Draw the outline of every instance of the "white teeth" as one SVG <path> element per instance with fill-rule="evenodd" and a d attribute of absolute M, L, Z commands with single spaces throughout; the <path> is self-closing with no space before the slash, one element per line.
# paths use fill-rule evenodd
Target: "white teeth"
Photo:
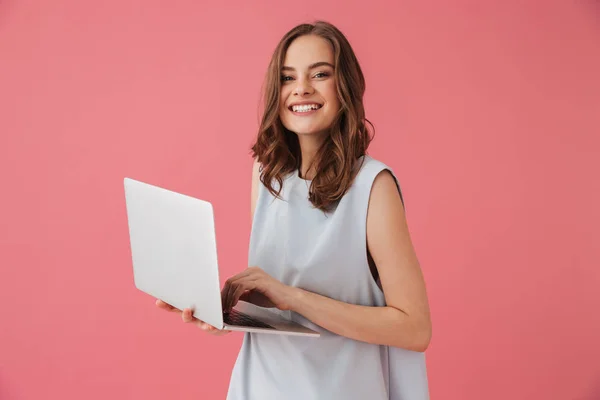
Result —
<path fill-rule="evenodd" d="M 307 112 L 312 110 L 315 109 L 315 110 L 320 108 L 320 105 L 316 104 L 311 104 L 307 105 L 296 105 L 292 106 L 292 110 L 295 112 Z"/>

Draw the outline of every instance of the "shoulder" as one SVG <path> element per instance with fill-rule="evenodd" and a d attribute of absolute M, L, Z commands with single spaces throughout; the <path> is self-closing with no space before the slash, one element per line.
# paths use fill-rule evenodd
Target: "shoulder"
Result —
<path fill-rule="evenodd" d="M 357 184 L 364 187 L 369 193 L 369 206 L 379 206 L 382 201 L 388 200 L 394 202 L 398 200 L 403 205 L 402 195 L 399 182 L 395 173 L 391 167 L 381 161 L 369 156 L 365 156 L 360 170 L 357 176 Z"/>
<path fill-rule="evenodd" d="M 403 206 L 398 184 L 396 179 L 389 169 L 382 169 L 377 174 L 373 180 L 369 202 L 369 207 L 383 208 L 386 207 L 401 207 Z"/>
<path fill-rule="evenodd" d="M 386 169 L 390 169 L 385 163 L 368 155 L 363 156 L 357 161 L 356 168 L 359 168 L 357 175 L 357 179 L 362 179 L 373 180 L 378 173 L 382 170 Z"/>
<path fill-rule="evenodd" d="M 388 165 L 383 162 L 368 155 L 365 155 L 358 161 L 357 166 L 359 170 L 355 179 L 357 184 L 362 185 L 367 185 L 369 188 L 377 182 L 377 186 L 389 184 L 390 182 L 396 185 L 397 181 L 396 176 L 392 169 Z"/>
<path fill-rule="evenodd" d="M 390 169 L 385 168 L 378 171 L 373 181 L 372 187 L 372 191 L 383 192 L 387 193 L 390 192 L 394 193 L 398 191 L 396 178 L 395 178 Z"/>

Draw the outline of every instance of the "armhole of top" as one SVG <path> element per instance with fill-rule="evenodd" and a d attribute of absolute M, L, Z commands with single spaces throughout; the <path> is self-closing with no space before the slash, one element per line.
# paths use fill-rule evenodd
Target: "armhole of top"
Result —
<path fill-rule="evenodd" d="M 376 285 L 381 291 L 383 294 L 383 289 L 381 283 L 377 267 L 371 255 L 368 247 L 367 234 L 367 226 L 365 221 L 365 247 L 367 263 L 369 268 L 371 277 Z M 384 171 L 388 171 L 392 176 L 396 184 L 403 208 L 405 209 L 404 199 L 402 193 L 398 180 L 396 176 L 392 170 L 389 167 L 385 166 L 375 173 L 375 175 L 371 183 L 369 190 L 369 195 L 367 201 L 367 219 L 368 216 L 370 200 L 374 182 L 377 177 Z"/>

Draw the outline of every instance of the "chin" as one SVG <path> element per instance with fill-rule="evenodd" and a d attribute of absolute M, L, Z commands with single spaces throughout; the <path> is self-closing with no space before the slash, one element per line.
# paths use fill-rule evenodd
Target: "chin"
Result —
<path fill-rule="evenodd" d="M 303 126 L 300 124 L 285 124 L 284 127 L 290 131 L 296 133 L 297 135 L 308 136 L 320 136 L 324 134 L 324 133 L 328 131 L 329 127 L 324 124 L 321 124 L 309 126 Z"/>
<path fill-rule="evenodd" d="M 296 135 L 306 137 L 322 137 L 326 135 L 328 131 L 320 129 L 314 130 L 303 130 L 299 129 L 297 130 L 292 130 Z"/>
<path fill-rule="evenodd" d="M 317 135 L 321 133 L 322 131 L 323 130 L 313 129 L 296 129 L 292 131 L 299 135 Z"/>

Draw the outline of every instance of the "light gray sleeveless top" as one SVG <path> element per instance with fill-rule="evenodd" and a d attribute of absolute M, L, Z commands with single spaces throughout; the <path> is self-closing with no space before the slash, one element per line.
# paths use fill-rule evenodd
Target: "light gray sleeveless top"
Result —
<path fill-rule="evenodd" d="M 366 155 L 360 170 L 352 186 L 333 211 L 326 213 L 313 207 L 308 198 L 310 181 L 302 180 L 296 171 L 284 179 L 281 199 L 275 199 L 260 182 L 251 235 L 249 253 L 249 265 L 258 266 L 281 282 L 348 303 L 369 306 L 385 306 L 384 295 L 371 274 L 367 258 L 366 235 L 366 221 L 369 197 L 374 178 L 384 169 L 390 170 L 386 165 Z M 233 370 L 227 400 L 285 400 L 289 399 L 366 400 L 424 400 L 429 399 L 425 358 L 425 354 L 398 348 L 365 343 L 337 335 L 318 326 L 293 311 L 276 311 L 322 334 L 319 338 L 264 334 L 246 333 L 242 346 Z"/>

